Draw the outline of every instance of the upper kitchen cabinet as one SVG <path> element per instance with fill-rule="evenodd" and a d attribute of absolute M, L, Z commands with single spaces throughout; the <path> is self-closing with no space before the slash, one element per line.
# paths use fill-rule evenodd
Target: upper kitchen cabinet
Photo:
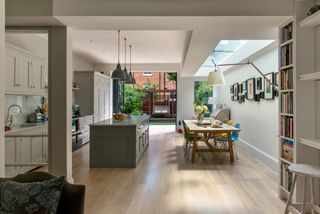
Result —
<path fill-rule="evenodd" d="M 90 115 L 94 115 L 94 123 L 110 118 L 112 110 L 111 103 L 111 79 L 107 76 L 103 74 L 93 71 L 74 71 L 74 79 L 80 89 L 75 95 L 75 102 L 80 105 L 80 111 L 83 116 Z"/>
<path fill-rule="evenodd" d="M 47 84 L 47 79 L 46 60 L 42 57 L 34 55 L 30 52 L 9 44 L 6 44 L 6 59 L 5 63 L 6 73 L 6 86 L 5 90 L 6 94 L 11 94 L 34 95 L 42 95 L 46 94 Z"/>

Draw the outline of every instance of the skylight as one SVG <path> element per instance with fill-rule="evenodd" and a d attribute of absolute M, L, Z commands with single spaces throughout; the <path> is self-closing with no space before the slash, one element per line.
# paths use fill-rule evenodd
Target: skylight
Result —
<path fill-rule="evenodd" d="M 214 66 L 212 60 L 217 64 L 228 63 L 235 63 L 240 62 L 246 59 L 255 53 L 266 47 L 276 40 L 221 40 L 218 45 L 214 48 L 212 52 L 204 62 L 198 70 L 194 76 L 207 76 L 209 72 L 213 70 Z M 224 71 L 231 67 L 221 67 L 220 69 Z"/>

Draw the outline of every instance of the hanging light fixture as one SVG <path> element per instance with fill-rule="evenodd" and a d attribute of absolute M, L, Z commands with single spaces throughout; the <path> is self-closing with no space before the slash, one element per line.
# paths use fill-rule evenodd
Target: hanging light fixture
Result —
<path fill-rule="evenodd" d="M 126 46 L 127 48 L 126 42 L 126 38 L 124 38 L 125 46 L 125 57 L 124 61 L 125 59 L 124 69 L 125 70 L 123 70 L 126 76 L 125 80 L 124 81 L 125 83 L 129 83 L 130 84 L 132 80 L 131 81 L 131 77 L 128 72 L 126 66 L 126 55 L 127 57 L 126 52 Z"/>
<path fill-rule="evenodd" d="M 214 61 L 212 60 L 213 63 L 215 67 L 214 71 L 209 72 L 208 81 L 207 79 L 207 84 L 211 86 L 221 86 L 225 85 L 225 81 L 223 73 L 221 70 L 218 70 L 218 67 Z"/>
<path fill-rule="evenodd" d="M 130 45 L 129 44 L 130 52 L 130 66 L 129 70 L 130 70 L 129 74 L 131 78 L 131 82 L 129 83 L 133 84 L 136 84 L 136 81 L 133 75 L 131 67 L 131 50 L 132 46 Z"/>
<path fill-rule="evenodd" d="M 120 30 L 118 30 L 118 63 L 116 68 L 113 72 L 111 78 L 114 79 L 122 80 L 126 79 L 126 75 L 124 71 L 122 69 L 120 63 Z"/>

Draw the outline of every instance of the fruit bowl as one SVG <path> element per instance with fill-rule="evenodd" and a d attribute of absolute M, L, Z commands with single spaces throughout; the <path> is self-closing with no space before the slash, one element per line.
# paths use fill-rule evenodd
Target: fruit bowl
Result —
<path fill-rule="evenodd" d="M 113 115 L 113 119 L 117 121 L 121 121 L 125 119 L 126 117 L 126 115 L 121 113 L 116 113 L 114 114 Z"/>

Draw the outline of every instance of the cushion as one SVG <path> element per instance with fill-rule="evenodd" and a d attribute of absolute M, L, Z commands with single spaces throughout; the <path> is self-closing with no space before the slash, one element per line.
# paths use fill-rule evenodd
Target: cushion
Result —
<path fill-rule="evenodd" d="M 42 182 L 22 183 L 17 182 L 8 180 L 0 182 L 0 213 L 11 213 L 15 214 L 26 213 L 37 213 L 52 214 L 56 213 L 64 183 L 64 177 L 57 177 Z"/>

